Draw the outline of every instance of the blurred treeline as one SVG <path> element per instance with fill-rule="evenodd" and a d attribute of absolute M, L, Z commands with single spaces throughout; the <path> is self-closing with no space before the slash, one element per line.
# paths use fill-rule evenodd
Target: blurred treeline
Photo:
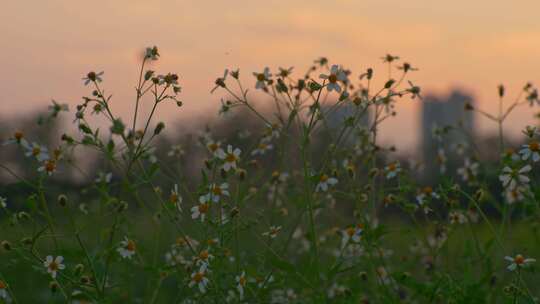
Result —
<path fill-rule="evenodd" d="M 290 128 L 288 135 L 288 149 L 286 158 L 280 158 L 275 149 L 269 152 L 263 157 L 252 157 L 248 152 L 256 145 L 266 130 L 266 126 L 258 117 L 247 111 L 239 110 L 222 116 L 194 117 L 191 121 L 173 122 L 167 125 L 164 132 L 152 143 L 155 148 L 153 153 L 163 169 L 175 171 L 175 174 L 157 174 L 155 183 L 168 190 L 173 184 L 183 182 L 190 189 L 197 189 L 201 179 L 201 170 L 208 155 L 205 147 L 201 144 L 200 137 L 205 130 L 209 131 L 213 139 L 221 142 L 224 149 L 228 144 L 242 149 L 242 158 L 257 160 L 245 162 L 249 180 L 255 174 L 270 176 L 273 171 L 285 168 L 292 173 L 301 166 L 297 146 L 293 143 L 300 138 L 300 128 Z M 47 194 L 53 198 L 62 192 L 76 197 L 93 183 L 100 172 L 113 172 L 113 181 L 121 176 L 123 172 L 115 172 L 99 152 L 86 147 L 78 147 L 73 154 L 66 153 L 67 157 L 61 163 L 56 174 L 47 179 Z M 51 117 L 47 110 L 22 116 L 4 117 L 0 120 L 0 142 L 4 142 L 11 137 L 15 131 L 22 131 L 29 142 L 36 142 L 52 150 L 62 144 L 61 138 L 63 134 L 69 134 L 75 138 L 79 137 L 69 113 L 62 113 L 57 117 Z M 465 156 L 459 155 L 451 149 L 447 149 L 446 171 L 441 174 L 437 163 L 431 160 L 423 162 L 422 155 L 428 153 L 437 155 L 437 148 L 433 147 L 429 149 L 421 146 L 415 155 L 406 155 L 389 147 L 375 147 L 384 150 L 377 161 L 381 170 L 390 161 L 399 160 L 403 168 L 408 169 L 416 166 L 421 170 L 411 170 L 419 186 L 435 186 L 442 182 L 461 182 L 461 178 L 457 173 L 458 168 L 462 167 Z M 0 163 L 11 171 L 0 170 L 0 196 L 7 197 L 11 200 L 24 200 L 33 189 L 14 178 L 14 174 L 25 179 L 31 180 L 37 177 L 35 161 L 25 156 L 22 148 L 12 144 L 0 146 Z M 467 156 L 475 161 L 482 163 L 483 185 L 490 193 L 500 194 L 503 190 L 497 178 L 501 168 L 497 162 L 499 158 L 498 140 L 496 136 L 483 137 L 470 134 L 469 142 L 470 150 Z M 311 153 L 315 163 L 324 156 L 324 152 L 332 144 L 337 132 L 336 127 L 328 125 L 320 129 L 313 137 Z M 349 138 L 340 144 L 343 150 L 353 150 L 354 146 L 362 143 L 355 133 L 351 133 Z M 357 169 L 358 188 L 362 189 L 369 173 L 360 164 Z M 168 154 L 177 144 L 183 150 L 182 157 L 174 157 Z M 519 142 L 512 143 L 506 138 L 507 145 L 516 148 L 520 146 Z M 341 159 L 332 164 L 336 168 L 342 166 Z M 459 129 L 459 120 L 455 127 L 449 128 L 450 132 Z M 455 143 L 445 141 L 445 146 L 450 147 Z M 370 119 L 364 119 L 362 124 L 368 125 Z M 392 207 L 386 209 L 386 213 L 392 213 Z M 175 176 L 182 176 L 178 180 L 174 180 Z M 279 139 L 274 145 L 280 145 Z M 201 131 L 186 131 L 198 129 Z"/>

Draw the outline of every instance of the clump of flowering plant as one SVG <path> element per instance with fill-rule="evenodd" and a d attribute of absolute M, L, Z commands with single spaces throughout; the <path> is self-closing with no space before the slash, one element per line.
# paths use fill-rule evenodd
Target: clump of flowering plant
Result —
<path fill-rule="evenodd" d="M 494 303 L 507 296 L 515 302 L 533 303 L 539 294 L 535 289 L 534 258 L 504 256 L 512 251 L 527 250 L 527 256 L 540 253 L 525 242 L 516 242 L 512 237 L 525 231 L 537 238 L 536 223 L 540 215 L 538 205 L 538 131 L 532 126 L 524 128 L 525 142 L 514 146 L 504 137 L 503 124 L 517 106 L 539 104 L 537 90 L 528 84 L 506 110 L 503 106 L 505 88 L 499 86 L 500 112 L 495 116 L 468 103 L 463 110 L 481 114 L 498 125 L 499 156 L 495 162 L 484 161 L 475 141 L 451 143 L 446 137 L 459 130 L 459 126 L 433 127 L 436 143 L 437 175 L 427 180 L 418 175 L 423 165 L 417 159 L 407 160 L 394 153 L 396 149 L 380 140 L 380 126 L 397 114 L 397 102 L 422 102 L 421 89 L 408 78 L 417 69 L 392 54 L 382 58 L 389 71 L 379 74 L 371 67 L 358 74 L 323 57 L 315 61 L 305 74 L 296 76 L 294 68 L 264 69 L 248 76 L 249 86 L 240 70 L 225 69 L 210 88 L 222 101 L 221 114 L 243 113 L 255 123 L 230 137 L 208 126 L 190 146 L 177 142 L 161 145 L 166 124 L 156 121 L 157 108 L 167 102 L 182 108 L 180 75 L 149 70 L 147 65 L 162 58 L 155 45 L 144 52 L 135 91 L 132 116 L 113 112 L 114 96 L 105 89 L 106 72 L 89 72 L 82 80 L 90 91 L 75 108 L 73 122 L 77 132 L 62 134 L 59 146 L 15 129 L 0 149 L 18 149 L 32 170 L 20 173 L 9 164 L 0 164 L 0 168 L 19 182 L 22 188 L 13 195 L 0 191 L 0 220 L 3 232 L 0 272 L 0 302 L 132 303 L 419 303 L 455 301 L 461 303 Z M 59 187 L 58 177 L 72 168 L 83 173 L 84 182 L 75 188 Z M 87 172 L 80 166 L 80 154 L 97 151 L 96 170 Z M 54 101 L 49 110 L 51 119 L 62 117 L 70 108 Z M 15 274 L 20 269 L 33 284 L 33 294 L 24 293 L 25 282 Z M 254 99 L 267 98 L 273 107 L 261 107 Z M 96 124 L 94 117 L 104 118 L 108 125 Z M 148 115 L 143 118 L 142 107 L 148 107 Z M 453 161 L 460 165 L 452 173 Z"/>

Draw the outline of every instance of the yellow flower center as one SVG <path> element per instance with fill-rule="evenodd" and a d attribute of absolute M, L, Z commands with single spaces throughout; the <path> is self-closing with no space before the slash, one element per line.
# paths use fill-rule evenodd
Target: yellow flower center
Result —
<path fill-rule="evenodd" d="M 332 83 L 336 83 L 337 81 L 337 75 L 334 74 L 330 74 L 328 78 L 329 82 Z"/>
<path fill-rule="evenodd" d="M 59 269 L 59 265 L 54 261 L 53 261 L 49 264 L 48 268 L 52 271 L 57 271 Z"/>
<path fill-rule="evenodd" d="M 209 257 L 209 252 L 206 250 L 202 250 L 204 251 L 201 251 L 199 255 L 199 259 L 203 260 L 207 260 Z"/>
<path fill-rule="evenodd" d="M 224 159 L 229 163 L 234 163 L 236 160 L 236 155 L 235 155 L 231 153 L 232 154 L 227 154 L 227 157 Z"/>
<path fill-rule="evenodd" d="M 262 81 L 266 80 L 266 78 L 264 74 L 262 73 L 258 74 L 257 75 L 257 79 L 258 81 Z"/>
<path fill-rule="evenodd" d="M 325 174 L 323 174 L 320 178 L 320 182 L 324 183 L 330 178 Z"/>
<path fill-rule="evenodd" d="M 209 209 L 209 205 L 205 203 L 204 204 L 200 204 L 198 207 L 199 212 L 202 213 L 207 213 Z"/>
<path fill-rule="evenodd" d="M 540 144 L 538 142 L 534 141 L 530 143 L 529 144 L 529 148 L 531 151 L 535 151 L 536 152 L 540 151 Z"/>
<path fill-rule="evenodd" d="M 200 272 L 197 272 L 193 277 L 193 281 L 197 282 L 195 283 L 200 283 L 204 278 L 204 273 Z"/>
<path fill-rule="evenodd" d="M 7 287 L 6 283 L 0 280 L 0 290 L 3 290 L 7 288 Z"/>
<path fill-rule="evenodd" d="M 512 189 L 514 190 L 511 190 L 510 194 L 513 199 L 517 199 L 519 197 L 519 193 L 517 189 Z"/>
<path fill-rule="evenodd" d="M 125 249 L 131 252 L 134 252 L 136 249 L 136 245 L 132 240 L 128 240 L 128 241 L 125 248 L 127 248 Z"/>
<path fill-rule="evenodd" d="M 176 241 L 176 244 L 179 246 L 184 246 L 186 243 L 185 239 L 181 237 L 178 237 Z"/>
<path fill-rule="evenodd" d="M 510 148 L 507 148 L 505 152 L 505 155 L 508 156 L 512 156 L 512 155 L 514 152 L 514 150 Z"/>
<path fill-rule="evenodd" d="M 273 132 L 277 130 L 278 129 L 278 125 L 275 123 L 265 129 L 265 135 L 267 136 L 271 136 Z"/>
<path fill-rule="evenodd" d="M 245 277 L 243 276 L 242 275 L 239 279 L 239 285 L 244 286 L 245 286 L 246 282 L 247 282 Z"/>
<path fill-rule="evenodd" d="M 515 264 L 520 265 L 522 265 L 524 263 L 525 259 L 522 255 L 519 254 L 515 256 L 514 260 Z"/>
<path fill-rule="evenodd" d="M 51 160 L 50 160 L 46 162 L 45 166 L 45 170 L 48 172 L 53 172 L 55 170 L 56 166 L 55 162 Z"/>
<path fill-rule="evenodd" d="M 232 154 L 233 153 L 228 153 L 225 160 L 227 161 L 225 162 L 236 162 L 237 160 L 237 159 L 236 155 Z"/>
<path fill-rule="evenodd" d="M 220 187 L 218 186 L 214 186 L 212 190 L 212 193 L 217 196 L 222 194 L 222 191 Z"/>

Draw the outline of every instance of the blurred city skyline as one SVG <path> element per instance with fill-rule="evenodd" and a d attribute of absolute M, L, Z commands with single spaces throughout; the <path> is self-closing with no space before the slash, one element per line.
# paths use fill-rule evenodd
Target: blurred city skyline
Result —
<path fill-rule="evenodd" d="M 456 88 L 471 94 L 479 107 L 494 113 L 498 107 L 496 86 L 500 83 L 507 85 L 508 105 L 527 81 L 539 84 L 540 23 L 536 15 L 540 8 L 539 1 L 504 2 L 500 1 L 467 1 L 437 2 L 421 0 L 407 1 L 313 1 L 308 5 L 301 1 L 267 1 L 263 2 L 227 1 L 149 1 L 127 0 L 83 2 L 60 0 L 44 1 L 13 1 L 4 3 L 0 16 L 0 33 L 3 39 L 0 80 L 0 117 L 23 113 L 46 107 L 52 99 L 67 103 L 73 108 L 89 91 L 80 79 L 90 70 L 104 71 L 105 88 L 113 95 L 112 108 L 129 119 L 139 65 L 138 57 L 145 46 L 158 45 L 163 56 L 155 69 L 161 72 L 179 72 L 185 107 L 179 109 L 173 104 L 163 107 L 158 115 L 169 121 L 200 115 L 217 115 L 221 94 L 209 94 L 214 80 L 227 68 L 240 68 L 245 85 L 253 85 L 252 73 L 268 66 L 272 69 L 293 66 L 300 77 L 314 59 L 323 56 L 354 71 L 354 78 L 368 67 L 373 67 L 382 82 L 386 76 L 386 68 L 379 58 L 387 53 L 395 54 L 419 68 L 410 78 L 426 92 L 443 95 Z M 419 130 L 421 121 L 419 101 L 402 100 L 397 106 L 398 116 L 383 127 L 383 140 L 394 143 L 406 150 L 411 150 L 420 142 L 420 133 L 403 134 L 402 125 L 415 125 L 410 129 Z M 532 113 L 527 106 L 517 110 L 508 121 L 508 134 L 517 135 L 526 122 L 532 122 Z M 478 117 L 477 125 L 480 133 L 492 130 L 494 126 Z"/>

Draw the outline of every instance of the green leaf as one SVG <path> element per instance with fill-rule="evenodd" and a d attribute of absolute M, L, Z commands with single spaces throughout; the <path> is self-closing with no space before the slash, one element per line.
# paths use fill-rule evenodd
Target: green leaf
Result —
<path fill-rule="evenodd" d="M 269 261 L 271 264 L 273 266 L 288 273 L 295 273 L 296 269 L 294 265 L 274 255 L 272 255 L 268 257 Z"/>

